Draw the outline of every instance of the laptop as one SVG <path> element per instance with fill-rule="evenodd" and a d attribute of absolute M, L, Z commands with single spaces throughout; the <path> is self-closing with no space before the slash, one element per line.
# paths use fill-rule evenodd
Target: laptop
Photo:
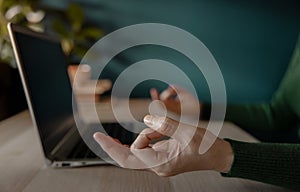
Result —
<path fill-rule="evenodd" d="M 46 163 L 50 166 L 55 167 L 72 167 L 92 165 L 108 164 L 107 160 L 100 159 L 93 151 L 102 150 L 100 146 L 93 140 L 92 135 L 98 130 L 99 124 L 85 124 L 83 121 L 79 122 L 80 126 L 84 126 L 87 131 L 85 137 L 91 137 L 89 146 L 92 146 L 93 150 L 92 152 L 81 137 L 76 126 L 74 115 L 78 115 L 76 109 L 73 110 L 72 101 L 72 88 L 67 69 L 67 60 L 62 49 L 60 40 L 46 34 L 34 32 L 27 28 L 9 23 L 8 26 L 9 33 L 25 93 L 32 120 L 34 125 L 37 129 Z M 130 145 L 138 135 L 125 129 L 118 123 L 107 123 L 102 125 L 109 135 L 118 139 L 122 142 Z"/>

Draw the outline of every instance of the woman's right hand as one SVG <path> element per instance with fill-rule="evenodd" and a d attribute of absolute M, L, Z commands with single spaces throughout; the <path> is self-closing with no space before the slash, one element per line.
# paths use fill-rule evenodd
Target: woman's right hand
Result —
<path fill-rule="evenodd" d="M 152 171 L 161 176 L 171 176 L 186 172 L 202 170 L 213 170 L 224 173 L 228 173 L 230 171 L 234 156 L 232 148 L 229 142 L 219 138 L 207 130 L 182 123 L 169 118 L 152 115 L 148 115 L 144 118 L 144 122 L 149 128 L 144 129 L 139 135 L 131 146 L 125 145 L 111 137 L 99 132 L 94 134 L 94 138 L 107 154 L 117 163 L 122 167 L 134 169 L 143 169 Z M 202 153 L 200 152 L 201 145 L 206 145 L 211 144 L 206 152 Z M 157 139 L 162 139 L 158 141 Z"/>
<path fill-rule="evenodd" d="M 152 100 L 159 100 L 163 102 L 167 110 L 181 116 L 191 116 L 197 112 L 197 111 L 201 112 L 201 102 L 193 95 L 188 91 L 183 88 L 180 87 L 175 85 L 171 85 L 166 89 L 160 93 L 154 88 L 150 89 L 150 93 Z M 181 108 L 181 107 L 184 107 L 184 114 L 181 113 L 183 112 Z"/>

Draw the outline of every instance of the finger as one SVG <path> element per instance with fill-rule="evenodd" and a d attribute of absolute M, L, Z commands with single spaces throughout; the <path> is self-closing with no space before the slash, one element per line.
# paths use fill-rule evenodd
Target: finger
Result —
<path fill-rule="evenodd" d="M 187 90 L 177 85 L 170 85 L 169 87 L 174 90 L 174 91 L 178 93 L 182 92 L 186 92 Z"/>
<path fill-rule="evenodd" d="M 118 143 L 112 138 L 101 133 L 98 132 L 94 134 L 94 138 L 96 141 L 111 158 L 118 163 L 121 167 L 139 169 L 139 168 L 143 168 L 145 167 L 144 163 L 143 163 L 131 153 L 129 148 L 123 145 Z"/>
<path fill-rule="evenodd" d="M 159 100 L 159 95 L 158 91 L 154 88 L 152 88 L 151 90 L 150 88 L 150 93 L 152 100 Z"/>
<path fill-rule="evenodd" d="M 155 139 L 157 139 L 162 137 L 165 136 L 149 128 L 146 129 L 144 129 L 138 136 L 132 145 L 132 147 L 137 148 L 135 149 L 140 149 L 145 148 L 150 146 L 150 142 Z"/>
<path fill-rule="evenodd" d="M 164 100 L 162 101 L 170 99 L 178 94 L 177 93 L 173 88 L 169 86 L 169 87 L 160 94 L 160 100 Z"/>
<path fill-rule="evenodd" d="M 163 140 L 158 142 L 157 141 L 154 145 L 150 146 L 156 151 L 167 151 L 168 153 L 169 145 L 168 147 L 169 143 L 169 140 Z"/>
<path fill-rule="evenodd" d="M 152 129 L 164 135 L 171 137 L 176 140 L 183 145 L 185 145 L 189 143 L 193 137 L 197 129 L 197 127 L 192 126 L 184 124 L 185 123 L 180 123 L 172 119 L 165 117 L 161 117 L 153 115 L 148 115 L 144 117 L 144 123 Z"/>
<path fill-rule="evenodd" d="M 97 87 L 98 85 L 100 86 L 105 90 L 103 91 L 107 91 L 111 89 L 112 85 L 112 84 L 111 80 L 107 79 L 100 79 L 102 80 L 98 80 Z"/>
<path fill-rule="evenodd" d="M 103 150 L 107 152 L 110 157 L 114 159 L 117 163 L 121 165 L 127 159 L 128 155 L 128 149 L 120 143 L 117 142 L 112 138 L 103 134 L 104 133 L 96 133 L 92 136 L 94 136 L 94 138 L 97 142 L 103 149 Z"/>

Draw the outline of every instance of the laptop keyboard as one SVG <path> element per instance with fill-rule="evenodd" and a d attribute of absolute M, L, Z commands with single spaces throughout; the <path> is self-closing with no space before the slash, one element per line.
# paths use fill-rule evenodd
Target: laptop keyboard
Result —
<path fill-rule="evenodd" d="M 102 124 L 107 134 L 114 138 L 117 138 L 121 143 L 129 145 L 133 143 L 138 134 L 131 132 L 125 129 L 118 123 L 104 123 L 106 124 Z M 68 156 L 68 158 L 73 159 L 79 159 L 94 158 L 98 158 L 97 155 L 94 154 L 85 143 L 82 139 L 71 152 Z M 129 123 L 127 126 L 131 126 Z"/>
<path fill-rule="evenodd" d="M 131 145 L 137 136 L 137 134 L 129 131 L 128 130 L 123 128 L 119 123 L 109 123 L 107 124 L 103 124 L 103 126 L 108 135 L 109 135 L 112 137 L 117 139 L 123 144 Z M 135 126 L 135 124 L 131 123 L 126 123 L 126 126 L 131 127 Z"/>
<path fill-rule="evenodd" d="M 97 158 L 97 157 L 87 146 L 82 140 L 80 143 L 78 143 L 71 153 L 70 152 L 69 158 L 74 159 L 80 159 L 93 158 Z"/>

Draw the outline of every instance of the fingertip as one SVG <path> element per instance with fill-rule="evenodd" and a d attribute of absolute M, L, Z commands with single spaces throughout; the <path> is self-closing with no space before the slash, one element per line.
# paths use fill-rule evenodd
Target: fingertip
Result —
<path fill-rule="evenodd" d="M 162 92 L 159 97 L 160 97 L 160 100 L 164 101 L 170 99 L 175 96 L 177 95 L 177 93 L 175 89 L 170 85 L 167 89 Z"/>
<path fill-rule="evenodd" d="M 112 144 L 112 142 L 116 142 L 108 136 L 100 132 L 95 132 L 93 136 L 95 140 L 101 147 L 107 149 L 105 148 L 109 148 Z"/>
<path fill-rule="evenodd" d="M 150 93 L 152 100 L 158 100 L 159 99 L 159 95 L 157 90 L 155 88 L 151 88 L 150 91 Z"/>
<path fill-rule="evenodd" d="M 143 120 L 144 120 L 144 123 L 148 126 L 152 126 L 153 125 L 152 120 L 152 116 L 150 115 L 146 115 Z"/>
<path fill-rule="evenodd" d="M 144 118 L 144 123 L 150 128 L 156 130 L 160 128 L 166 119 L 165 117 L 162 117 L 154 115 L 146 115 Z"/>
<path fill-rule="evenodd" d="M 104 134 L 100 132 L 97 132 L 93 134 L 93 138 L 97 141 L 101 140 L 104 136 L 105 138 L 105 135 Z"/>

